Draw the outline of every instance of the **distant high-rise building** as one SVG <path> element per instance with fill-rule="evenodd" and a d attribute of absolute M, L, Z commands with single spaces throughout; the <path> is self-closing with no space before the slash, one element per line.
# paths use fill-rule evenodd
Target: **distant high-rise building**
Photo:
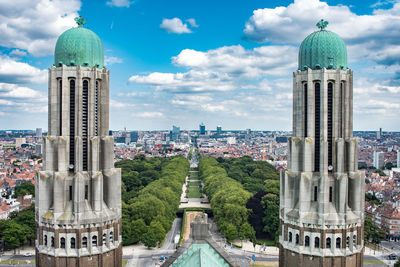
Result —
<path fill-rule="evenodd" d="M 179 139 L 180 133 L 180 127 L 174 126 L 173 124 L 173 128 L 171 132 L 170 130 L 170 139 L 171 141 L 175 141 Z"/>
<path fill-rule="evenodd" d="M 42 136 L 42 128 L 36 128 L 36 137 L 41 138 Z"/>
<path fill-rule="evenodd" d="M 400 151 L 397 151 L 397 163 L 396 161 L 397 166 L 395 167 L 400 168 Z"/>
<path fill-rule="evenodd" d="M 222 132 L 222 127 L 221 126 L 217 126 L 217 133 L 219 136 Z"/>
<path fill-rule="evenodd" d="M 384 165 L 384 152 L 375 151 L 373 154 L 373 167 L 375 167 L 377 169 L 383 169 Z"/>
<path fill-rule="evenodd" d="M 130 133 L 130 141 L 133 142 L 137 142 L 138 140 L 138 131 L 133 131 L 131 132 Z"/>
<path fill-rule="evenodd" d="M 307 36 L 300 46 L 298 68 L 293 75 L 293 128 L 292 137 L 288 138 L 288 169 L 281 172 L 280 185 L 280 216 L 279 239 L 280 244 L 279 267 L 303 266 L 312 267 L 363 267 L 364 233 L 364 198 L 365 174 L 357 169 L 358 152 L 357 139 L 353 137 L 353 71 L 347 67 L 347 53 L 344 41 L 336 34 L 325 29 L 328 23 L 322 20 L 316 25 L 321 29 Z"/>
<path fill-rule="evenodd" d="M 85 20 L 81 17 L 75 19 L 79 27 L 68 29 L 57 39 L 54 64 L 49 70 L 49 104 L 48 137 L 43 139 L 44 148 L 43 167 L 37 174 L 35 187 L 35 207 L 36 235 L 35 246 L 37 267 L 66 266 L 122 267 L 121 181 L 121 170 L 114 167 L 114 139 L 109 134 L 109 89 L 110 71 L 104 67 L 104 51 L 101 39 L 92 31 L 83 27 Z"/>
<path fill-rule="evenodd" d="M 380 133 L 381 138 L 383 135 L 382 128 L 381 127 L 379 131 Z"/>
<path fill-rule="evenodd" d="M 381 131 L 377 131 L 376 134 L 377 141 L 378 140 L 382 139 L 381 138 Z"/>
<path fill-rule="evenodd" d="M 202 122 L 199 126 L 200 130 L 200 135 L 205 135 L 206 133 L 206 128 L 204 124 Z"/>

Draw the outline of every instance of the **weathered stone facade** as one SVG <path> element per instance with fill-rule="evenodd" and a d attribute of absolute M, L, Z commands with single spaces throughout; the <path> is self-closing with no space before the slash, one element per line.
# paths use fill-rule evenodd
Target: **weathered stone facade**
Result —
<path fill-rule="evenodd" d="M 121 170 L 114 168 L 114 139 L 109 134 L 109 72 L 106 68 L 74 66 L 68 66 L 61 64 L 49 68 L 49 121 L 48 134 L 43 140 L 44 149 L 43 166 L 42 170 L 37 173 L 36 182 L 36 205 L 35 209 L 36 217 L 36 266 L 111 266 L 122 266 L 121 202 Z"/>
<path fill-rule="evenodd" d="M 365 177 L 364 173 L 358 170 L 357 152 L 358 148 L 357 141 L 353 136 L 353 73 L 350 69 L 340 68 L 308 68 L 300 69 L 293 73 L 293 136 L 288 139 L 288 169 L 281 172 L 280 185 L 280 266 L 362 266 L 364 246 L 363 239 L 364 200 L 364 187 Z"/>

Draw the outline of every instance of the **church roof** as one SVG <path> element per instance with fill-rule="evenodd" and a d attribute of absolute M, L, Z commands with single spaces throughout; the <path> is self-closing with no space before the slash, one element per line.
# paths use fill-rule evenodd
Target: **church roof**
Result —
<path fill-rule="evenodd" d="M 190 248 L 183 253 L 171 266 L 174 267 L 229 267 L 230 265 L 208 244 L 192 244 Z"/>
<path fill-rule="evenodd" d="M 338 68 L 347 69 L 347 50 L 344 42 L 336 33 L 325 30 L 325 29 L 329 22 L 322 20 L 316 24 L 321 29 L 312 33 L 305 38 L 301 44 L 299 51 L 299 62 L 298 69 L 303 70 L 308 68 L 315 69 L 320 69 L 324 68 L 331 69 L 336 69 Z"/>
<path fill-rule="evenodd" d="M 71 28 L 60 35 L 57 41 L 54 54 L 55 60 L 54 62 L 55 66 L 60 66 L 60 64 L 64 64 L 68 66 L 75 66 L 79 65 L 84 66 L 91 67 L 95 66 L 99 68 L 104 68 L 104 51 L 101 39 L 92 30 L 82 27 L 86 22 L 81 16 L 75 19 L 79 27 Z"/>

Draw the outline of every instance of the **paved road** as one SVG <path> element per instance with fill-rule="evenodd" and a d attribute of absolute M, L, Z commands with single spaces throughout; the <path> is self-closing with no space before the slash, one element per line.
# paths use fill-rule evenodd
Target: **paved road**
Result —
<path fill-rule="evenodd" d="M 176 248 L 176 244 L 174 243 L 174 239 L 177 234 L 181 234 L 180 233 L 182 226 L 182 218 L 176 218 L 173 222 L 171 229 L 167 234 L 164 242 L 161 248 L 161 250 L 173 250 Z"/>

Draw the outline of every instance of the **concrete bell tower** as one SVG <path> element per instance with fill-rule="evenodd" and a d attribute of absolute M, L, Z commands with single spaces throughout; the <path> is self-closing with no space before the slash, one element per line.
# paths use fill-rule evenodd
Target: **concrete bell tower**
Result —
<path fill-rule="evenodd" d="M 321 29 L 307 36 L 300 46 L 298 70 L 293 75 L 293 136 L 288 139 L 288 170 L 281 172 L 280 189 L 280 266 L 343 266 L 359 267 L 363 266 L 363 252 L 364 192 L 365 174 L 358 170 L 358 146 L 356 138 L 353 138 L 353 72 L 347 67 L 347 54 L 344 42 L 338 35 L 325 29 L 329 22 L 322 20 L 316 25 Z"/>
<path fill-rule="evenodd" d="M 75 19 L 79 27 L 68 29 L 58 39 L 55 50 L 55 64 L 49 70 L 48 136 L 43 139 L 44 147 L 43 169 L 36 174 L 36 205 L 35 209 L 36 223 L 36 266 L 108 266 L 122 266 L 121 205 L 121 176 L 120 169 L 114 169 L 113 137 L 108 135 L 109 129 L 109 85 L 110 73 L 104 66 L 104 54 L 102 42 L 94 32 L 84 27 L 85 20 L 81 17 Z"/>

